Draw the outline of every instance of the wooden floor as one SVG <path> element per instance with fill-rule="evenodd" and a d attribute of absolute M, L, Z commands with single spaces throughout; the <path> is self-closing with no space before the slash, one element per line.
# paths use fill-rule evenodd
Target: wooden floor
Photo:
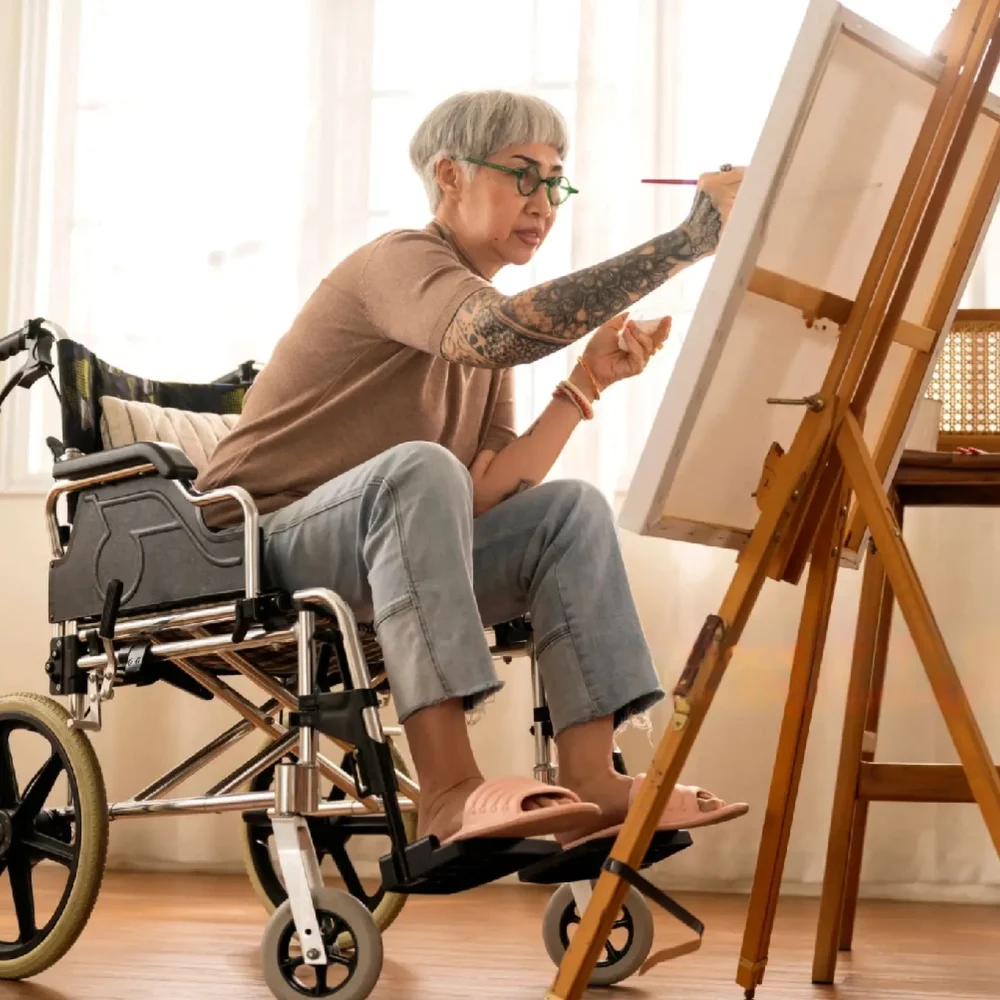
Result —
<path fill-rule="evenodd" d="M 271 996 L 260 977 L 257 952 L 266 917 L 244 878 L 237 877 L 109 874 L 94 916 L 77 945 L 62 962 L 30 983 L 0 983 L 1 1000 L 194 1000 L 200 998 L 267 1000 Z M 842 957 L 836 987 L 816 987 L 809 980 L 817 905 L 814 900 L 787 898 L 781 903 L 766 980 L 757 992 L 758 1000 L 786 1000 L 821 997 L 856 1000 L 1000 997 L 1000 912 L 995 908 L 887 903 L 862 903 L 854 955 Z M 386 964 L 372 1000 L 521 1000 L 543 1000 L 555 972 L 542 947 L 539 925 L 547 891 L 500 885 L 445 899 L 412 898 L 385 938 Z M 703 950 L 664 965 L 613 990 L 590 991 L 593 998 L 700 1000 L 742 999 L 734 978 L 747 902 L 741 897 L 677 895 L 708 925 Z M 681 925 L 658 915 L 656 947 L 676 938 Z"/>

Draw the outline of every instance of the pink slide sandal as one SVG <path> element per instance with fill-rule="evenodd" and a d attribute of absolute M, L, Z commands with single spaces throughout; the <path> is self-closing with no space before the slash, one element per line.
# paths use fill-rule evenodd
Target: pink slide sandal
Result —
<path fill-rule="evenodd" d="M 455 841 L 489 837 L 500 838 L 523 838 L 565 832 L 600 814 L 597 804 L 586 803 L 568 789 L 523 777 L 507 777 L 487 781 L 472 792 L 465 804 L 461 830 L 443 842 L 442 846 Z"/>
<path fill-rule="evenodd" d="M 657 831 L 689 830 L 695 828 L 719 824 L 746 814 L 750 808 L 747 803 L 727 804 L 712 793 L 697 786 L 676 785 L 672 791 L 657 827 Z M 561 844 L 565 850 L 594 840 L 616 837 L 625 824 L 621 823 L 597 831 L 584 837 Z M 633 805 L 645 774 L 639 774 L 634 778 L 629 795 L 629 809 Z"/>

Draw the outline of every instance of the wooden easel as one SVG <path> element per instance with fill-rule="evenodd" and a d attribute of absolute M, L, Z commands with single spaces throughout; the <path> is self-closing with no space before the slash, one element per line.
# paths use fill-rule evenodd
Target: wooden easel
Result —
<path fill-rule="evenodd" d="M 671 789 L 675 786 L 766 578 L 797 583 L 809 562 L 805 595 L 736 981 L 750 999 L 763 977 L 842 548 L 868 528 L 953 739 L 970 788 L 1000 854 L 1000 780 L 908 552 L 883 484 L 934 352 L 914 352 L 878 446 L 870 452 L 862 432 L 867 407 L 1000 59 L 1000 0 L 961 0 L 939 44 L 945 56 L 942 74 L 821 388 L 801 401 L 807 409 L 787 455 L 771 449 L 758 495 L 759 517 L 717 615 L 708 618 L 673 692 L 673 714 L 545 1000 L 580 1000 L 629 887 L 628 877 L 640 867 Z M 977 184 L 923 322 L 938 343 L 1000 183 L 1000 138 L 998 134 Z M 678 952 L 670 949 L 648 961 L 646 967 Z"/>

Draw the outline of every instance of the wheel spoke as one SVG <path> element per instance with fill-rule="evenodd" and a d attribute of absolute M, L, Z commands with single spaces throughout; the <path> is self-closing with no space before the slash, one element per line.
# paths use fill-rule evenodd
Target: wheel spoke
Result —
<path fill-rule="evenodd" d="M 21 821 L 32 820 L 40 813 L 53 789 L 56 781 L 63 770 L 63 762 L 59 754 L 53 753 L 31 780 L 15 815 L 15 819 Z"/>
<path fill-rule="evenodd" d="M 18 805 L 18 784 L 10 744 L 11 729 L 0 730 L 0 808 L 13 809 Z"/>
<path fill-rule="evenodd" d="M 55 838 L 35 832 L 20 841 L 24 848 L 38 859 L 56 862 L 68 866 L 72 865 L 75 855 L 73 846 Z"/>
<path fill-rule="evenodd" d="M 12 891 L 15 911 L 19 929 L 19 942 L 24 943 L 31 939 L 37 932 L 31 865 L 27 858 L 19 854 L 9 858 L 9 875 Z"/>
<path fill-rule="evenodd" d="M 327 976 L 328 966 L 324 965 L 318 965 L 314 967 L 316 978 L 316 985 L 318 990 L 323 992 L 318 992 L 317 995 L 322 996 L 328 988 Z"/>
<path fill-rule="evenodd" d="M 305 964 L 305 959 L 301 956 L 288 956 L 280 962 L 281 969 L 292 972 Z"/>
<path fill-rule="evenodd" d="M 341 965 L 349 969 L 353 967 L 354 963 L 354 959 L 350 956 L 344 954 L 335 948 L 331 953 L 328 953 L 328 962 L 335 964 Z"/>

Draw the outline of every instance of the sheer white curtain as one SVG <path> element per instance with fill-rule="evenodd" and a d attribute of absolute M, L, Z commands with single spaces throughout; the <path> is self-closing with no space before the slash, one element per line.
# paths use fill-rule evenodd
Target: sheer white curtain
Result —
<path fill-rule="evenodd" d="M 536 92 L 558 104 L 570 122 L 573 142 L 566 170 L 579 189 L 533 265 L 501 276 L 498 285 L 509 292 L 611 256 L 679 223 L 690 205 L 690 191 L 641 185 L 642 176 L 686 176 L 750 157 L 807 0 L 507 0 L 501 7 L 446 0 L 296 0 L 40 0 L 28 4 L 36 86 L 25 100 L 22 210 L 35 224 L 22 226 L 14 319 L 42 313 L 121 368 L 158 378 L 208 379 L 251 356 L 263 361 L 317 281 L 346 253 L 388 227 L 425 224 L 428 209 L 405 152 L 414 127 L 435 102 L 455 90 L 496 86 Z M 745 887 L 752 875 L 801 595 L 785 587 L 767 587 L 684 776 L 754 806 L 748 820 L 700 833 L 699 847 L 670 862 L 665 879 L 701 885 Z M 994 513 L 925 511 L 910 518 L 907 536 L 990 739 L 1000 735 L 997 682 L 987 665 L 1000 637 L 992 610 L 1000 591 Z M 981 895 L 1000 882 L 1000 868 L 973 807 L 889 806 L 873 811 L 865 878 L 871 892 Z M 701 264 L 670 282 L 635 308 L 635 316 L 673 315 L 675 335 L 642 377 L 617 387 L 600 402 L 598 419 L 578 431 L 553 475 L 588 478 L 611 496 L 626 487 L 709 265 Z M 645 628 L 666 685 L 672 683 L 706 614 L 715 611 L 733 570 L 732 553 L 627 536 L 622 539 Z M 789 884 L 813 888 L 821 874 L 857 595 L 857 573 L 842 574 L 788 867 Z M 155 699 L 127 696 L 115 702 L 97 742 L 113 796 L 127 795 L 231 721 L 229 714 L 164 690 Z M 908 636 L 896 627 L 886 700 L 882 757 L 909 760 L 954 760 Z M 239 865 L 235 817 L 199 817 L 117 827 L 112 851 L 117 864 Z M 529 693 L 521 663 L 501 669 L 510 685 L 472 733 L 480 759 L 489 773 L 530 770 Z M 926 49 L 950 15 L 952 0 L 855 0 L 855 10 Z M 22 482 L 44 483 L 43 421 L 55 415 L 20 399 L 0 467 L 19 467 Z M 519 419 L 526 426 L 572 361 L 573 349 L 518 372 Z M 971 286 L 968 305 L 997 305 L 989 241 Z M 651 750 L 643 734 L 630 733 L 624 741 L 631 767 L 642 768 Z M 31 423 L 34 453 L 13 449 Z M 208 780 L 235 763 L 226 756 Z"/>

